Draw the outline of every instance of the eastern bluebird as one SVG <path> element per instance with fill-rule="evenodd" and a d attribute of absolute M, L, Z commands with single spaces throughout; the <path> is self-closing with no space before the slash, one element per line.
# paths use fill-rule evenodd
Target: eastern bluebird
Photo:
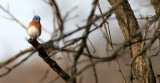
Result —
<path fill-rule="evenodd" d="M 36 15 L 37 16 L 34 16 L 32 20 L 29 24 L 27 32 L 31 39 L 37 39 L 41 34 L 41 27 L 40 20 L 40 16 Z"/>

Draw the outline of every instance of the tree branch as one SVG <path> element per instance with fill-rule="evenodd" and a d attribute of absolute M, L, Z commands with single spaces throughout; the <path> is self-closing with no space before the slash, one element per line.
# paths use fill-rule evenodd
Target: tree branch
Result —
<path fill-rule="evenodd" d="M 43 47 L 43 44 L 41 44 L 36 40 L 29 39 L 28 41 L 38 52 L 40 57 L 54 70 L 63 80 L 67 82 L 68 80 L 69 82 L 70 77 L 66 72 L 62 70 L 56 62 L 57 61 L 52 60 L 49 56 L 48 58 L 48 55 Z"/>

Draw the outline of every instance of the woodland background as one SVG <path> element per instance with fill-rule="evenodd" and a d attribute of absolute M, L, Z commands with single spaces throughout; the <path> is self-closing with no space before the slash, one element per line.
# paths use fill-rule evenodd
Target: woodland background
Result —
<path fill-rule="evenodd" d="M 35 14 L 41 16 L 41 25 L 43 26 L 42 33 L 38 41 L 41 43 L 46 43 L 47 41 L 56 39 L 76 30 L 84 28 L 66 37 L 60 39 L 60 41 L 50 43 L 47 43 L 47 46 L 55 46 L 55 48 L 46 49 L 53 54 L 51 58 L 57 62 L 57 64 L 71 76 L 74 71 L 74 67 L 72 71 L 71 69 L 74 63 L 75 57 L 78 53 L 80 48 L 83 41 L 83 37 L 87 31 L 88 24 L 90 23 L 90 18 L 100 18 L 100 19 L 91 24 L 91 29 L 88 31 L 94 30 L 85 38 L 87 46 L 83 51 L 78 61 L 80 64 L 77 65 L 77 72 L 80 71 L 88 65 L 92 64 L 92 66 L 83 71 L 76 78 L 77 83 L 138 83 L 135 75 L 131 76 L 131 64 L 133 60 L 130 53 L 128 49 L 130 45 L 125 46 L 124 44 L 127 40 L 125 42 L 125 38 L 117 21 L 116 16 L 114 10 L 119 6 L 112 7 L 108 1 L 113 2 L 109 0 L 45 0 L 0 0 L 0 83 L 65 83 L 65 81 L 57 75 L 58 74 L 54 71 L 39 57 L 37 52 L 23 62 L 20 62 L 31 54 L 34 50 L 28 42 L 29 37 L 27 33 L 26 29 L 29 23 L 32 19 Z M 156 16 L 160 16 L 157 11 L 157 15 L 151 1 L 156 1 L 160 5 L 157 0 L 128 0 L 132 10 L 141 29 L 136 34 L 140 33 L 147 39 L 145 40 L 146 46 L 150 45 L 150 41 L 156 36 L 154 43 L 151 43 L 151 47 L 147 47 L 146 49 L 149 50 L 149 57 L 151 60 L 152 67 L 154 72 L 154 76 L 157 83 L 159 82 L 160 66 L 159 45 L 158 36 L 154 33 L 158 33 L 158 24 Z M 113 46 L 114 51 L 118 53 L 121 56 L 116 57 L 121 71 L 119 72 L 117 68 L 117 64 L 114 57 L 109 61 L 103 61 L 93 65 L 92 63 L 96 62 L 96 60 L 102 60 L 90 56 L 90 54 L 96 57 L 101 58 L 110 56 L 114 53 L 110 47 L 110 40 L 107 40 L 107 36 L 105 30 L 105 26 L 106 24 L 107 34 L 111 33 L 110 34 L 110 38 Z M 94 10 L 94 2 L 99 2 L 100 10 L 97 4 L 94 13 L 90 11 Z M 76 40 L 76 43 L 68 46 L 63 49 L 66 44 L 71 42 Z M 52 1 L 55 1 L 59 10 L 57 12 L 55 5 Z M 7 75 L 3 76 L 3 74 L 8 71 L 11 71 Z M 5 61 L 12 60 L 4 65 L 2 65 Z M 17 63 L 21 63 L 19 65 L 12 69 Z M 104 15 L 105 14 L 107 15 L 101 16 L 100 9 Z M 117 0 L 122 1 L 122 5 L 126 0 Z M 90 50 L 87 53 L 87 47 Z M 151 81 L 147 83 L 155 83 Z M 119 53 L 115 50 L 120 50 Z M 56 13 L 59 12 L 60 16 Z M 77 42 L 76 39 L 80 39 Z M 143 40 L 139 42 L 143 43 Z M 18 57 L 14 57 L 18 55 Z"/>

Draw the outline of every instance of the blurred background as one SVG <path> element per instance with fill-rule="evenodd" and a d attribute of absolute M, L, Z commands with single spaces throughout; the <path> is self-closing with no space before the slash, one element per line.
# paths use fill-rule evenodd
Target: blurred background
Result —
<path fill-rule="evenodd" d="M 29 23 L 32 19 L 34 15 L 39 15 L 41 18 L 41 25 L 43 26 L 42 33 L 40 37 L 43 41 L 42 42 L 48 41 L 51 37 L 51 33 L 53 32 L 53 13 L 52 9 L 49 4 L 48 4 L 43 0 L 0 0 L 0 5 L 9 11 L 13 15 L 22 23 L 27 27 Z M 53 71 L 49 67 L 36 53 L 22 64 L 5 76 L 0 78 L 0 83 L 65 83 L 60 77 L 54 82 L 53 81 L 58 75 Z M 26 30 L 15 21 L 10 19 L 11 18 L 9 14 L 5 12 L 0 8 L 0 63 L 14 56 L 20 52 L 26 49 L 31 47 L 27 40 L 29 37 Z M 76 17 L 69 20 L 64 23 L 64 34 L 72 31 L 78 28 L 77 26 L 83 26 L 86 22 L 86 20 L 90 12 L 92 4 L 92 0 L 56 0 L 61 14 L 63 18 L 66 13 L 72 9 L 72 8 L 76 7 L 76 9 L 69 14 L 68 18 Z M 114 61 L 107 63 L 103 63 L 96 65 L 98 75 L 99 83 L 122 83 L 123 81 L 117 69 Z M 140 16 L 146 17 L 147 15 L 150 16 L 155 15 L 154 9 L 150 3 L 150 0 L 129 0 L 130 5 L 133 10 L 136 17 L 140 19 Z M 96 49 L 96 55 L 106 56 L 105 47 L 106 42 L 100 30 L 96 30 L 96 31 L 92 33 L 89 37 L 93 45 Z M 124 39 L 115 17 L 114 13 L 108 20 L 110 27 L 113 43 L 123 43 Z M 121 57 L 120 56 L 119 60 L 122 71 L 127 79 L 129 79 L 129 67 L 127 66 L 131 61 L 129 56 L 125 55 Z M 92 69 L 93 68 L 89 68 L 79 76 L 79 79 L 83 79 L 82 83 L 94 83 L 94 77 Z M 61 59 L 55 61 L 65 70 L 73 64 L 64 58 Z M 153 67 L 156 75 L 160 73 L 158 64 L 160 64 L 158 60 L 160 57 L 152 57 L 153 63 Z M 108 0 L 99 0 L 103 12 L 108 11 L 111 7 L 107 1 Z M 29 52 L 21 57 L 17 60 L 6 66 L 9 67 L 18 62 L 22 59 L 27 55 L 29 55 Z M 84 30 L 72 35 L 68 39 L 74 38 L 82 35 Z M 145 22 L 145 20 L 138 19 L 139 25 L 142 26 Z M 89 63 L 84 63 L 80 65 L 77 67 L 80 69 Z M 4 68 L 0 68 L 0 75 L 7 70 Z M 48 72 L 46 79 L 42 81 L 42 79 L 46 73 Z M 64 56 L 67 54 L 59 53 L 58 56 Z M 99 15 L 99 11 L 97 9 L 95 14 Z M 92 46 L 90 46 L 91 52 L 93 52 Z M 82 56 L 81 59 L 85 59 Z"/>

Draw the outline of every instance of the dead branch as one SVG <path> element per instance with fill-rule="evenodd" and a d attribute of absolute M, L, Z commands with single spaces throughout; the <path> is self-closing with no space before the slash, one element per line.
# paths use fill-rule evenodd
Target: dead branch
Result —
<path fill-rule="evenodd" d="M 67 82 L 70 78 L 70 77 L 66 72 L 62 70 L 58 64 L 57 65 L 56 61 L 52 60 L 48 55 L 43 47 L 43 45 L 41 44 L 36 40 L 29 39 L 28 41 L 38 52 L 40 57 L 54 70 L 63 80 Z"/>

